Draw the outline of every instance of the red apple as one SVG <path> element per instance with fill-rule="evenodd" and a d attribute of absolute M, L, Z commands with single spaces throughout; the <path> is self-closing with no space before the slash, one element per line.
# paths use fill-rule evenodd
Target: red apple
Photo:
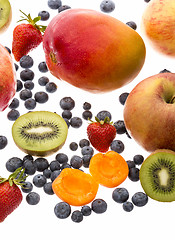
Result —
<path fill-rule="evenodd" d="M 142 29 L 150 43 L 155 49 L 156 50 L 168 56 L 175 57 L 175 33 L 174 29 L 175 21 L 175 1 L 173 0 L 151 0 L 146 7 L 142 17 Z"/>
<path fill-rule="evenodd" d="M 139 73 L 144 63 L 145 57 L 145 46 L 143 40 L 137 32 L 117 19 L 105 14 L 94 10 L 82 9 L 69 9 L 58 14 L 52 19 L 46 29 L 43 40 L 43 48 L 44 48 L 47 65 L 51 73 L 58 78 L 64 80 L 73 85 L 82 89 L 92 92 L 105 92 L 114 90 L 132 81 Z"/>
<path fill-rule="evenodd" d="M 142 147 L 151 152 L 157 149 L 169 149 L 175 151 L 175 73 L 159 73 L 159 74 L 149 77 L 137 84 L 133 90 L 130 93 L 125 103 L 124 112 L 124 118 L 125 124 L 127 129 L 131 135 Z"/>
<path fill-rule="evenodd" d="M 4 46 L 3 47 L 0 43 L 0 111 L 3 111 L 8 105 L 10 100 L 12 99 L 15 94 L 16 90 L 16 72 L 15 70 L 13 61 L 11 56 Z"/>

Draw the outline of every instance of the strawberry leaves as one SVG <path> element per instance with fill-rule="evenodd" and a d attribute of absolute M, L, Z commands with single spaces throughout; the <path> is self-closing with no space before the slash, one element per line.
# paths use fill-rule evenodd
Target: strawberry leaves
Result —
<path fill-rule="evenodd" d="M 28 15 L 24 13 L 24 12 L 20 10 L 20 12 L 25 16 L 21 16 L 21 19 L 16 22 L 26 21 L 32 25 L 41 32 L 44 33 L 46 29 L 47 26 L 46 26 L 35 24 L 42 19 L 41 18 L 40 16 L 36 17 L 33 19 L 32 18 L 30 14 L 30 12 Z"/>

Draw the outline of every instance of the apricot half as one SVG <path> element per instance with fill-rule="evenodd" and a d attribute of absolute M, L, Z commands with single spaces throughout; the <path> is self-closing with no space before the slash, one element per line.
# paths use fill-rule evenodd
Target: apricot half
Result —
<path fill-rule="evenodd" d="M 107 187 L 111 188 L 115 187 L 119 185 L 127 178 L 129 171 L 127 163 L 121 155 L 114 151 L 108 151 L 106 154 L 98 153 L 94 155 L 91 159 L 89 167 L 89 170 L 94 179 L 100 184 Z"/>
<path fill-rule="evenodd" d="M 52 188 L 55 194 L 62 200 L 74 206 L 81 206 L 90 203 L 95 197 L 97 193 L 99 185 L 90 174 L 85 173 L 78 169 L 64 168 L 61 172 L 59 176 L 54 180 L 52 184 Z"/>

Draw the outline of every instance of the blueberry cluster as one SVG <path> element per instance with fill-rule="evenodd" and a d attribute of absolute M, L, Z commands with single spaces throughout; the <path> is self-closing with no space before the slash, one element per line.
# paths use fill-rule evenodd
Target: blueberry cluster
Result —
<path fill-rule="evenodd" d="M 28 55 L 25 55 L 20 59 L 19 64 L 22 69 L 19 74 L 20 79 L 17 80 L 16 92 L 19 92 L 19 99 L 15 96 L 9 105 L 10 110 L 7 114 L 7 118 L 11 121 L 15 121 L 20 115 L 20 113 L 17 108 L 18 108 L 20 104 L 20 100 L 25 103 L 24 104 L 24 105 L 27 110 L 31 110 L 35 109 L 35 108 L 38 103 L 41 104 L 45 103 L 49 100 L 49 96 L 48 93 L 52 93 L 56 92 L 57 88 L 57 85 L 53 82 L 49 81 L 49 79 L 45 76 L 40 77 L 38 80 L 39 85 L 45 87 L 45 91 L 42 90 L 34 93 L 34 95 L 32 91 L 34 89 L 35 83 L 34 78 L 35 80 L 35 75 L 32 69 L 30 69 L 34 66 L 34 61 L 32 57 Z M 39 72 L 44 73 L 48 72 L 48 69 L 45 61 L 39 63 L 38 68 Z M 19 68 L 19 67 L 16 63 L 17 69 L 16 67 L 16 72 Z"/>

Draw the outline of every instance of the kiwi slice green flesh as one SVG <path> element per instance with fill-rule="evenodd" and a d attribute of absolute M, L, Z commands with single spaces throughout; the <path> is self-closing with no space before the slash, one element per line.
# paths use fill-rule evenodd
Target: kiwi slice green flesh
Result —
<path fill-rule="evenodd" d="M 142 165 L 140 169 L 140 181 L 143 188 L 143 189 L 148 196 L 155 200 L 163 202 L 168 202 L 175 201 L 175 153 L 171 151 L 166 150 L 162 151 L 162 150 L 151 154 L 148 158 L 146 158 Z"/>
<path fill-rule="evenodd" d="M 51 154 L 59 150 L 63 146 L 65 142 L 67 137 L 68 129 L 67 125 L 63 118 L 59 115 L 55 113 L 47 111 L 33 111 L 20 116 L 14 123 L 12 127 L 12 133 L 13 139 L 17 146 L 26 153 L 31 155 L 38 156 L 46 156 Z"/>
<path fill-rule="evenodd" d="M 11 11 L 11 6 L 9 1 L 7 0 L 0 0 L 0 29 L 7 23 L 10 17 Z"/>

